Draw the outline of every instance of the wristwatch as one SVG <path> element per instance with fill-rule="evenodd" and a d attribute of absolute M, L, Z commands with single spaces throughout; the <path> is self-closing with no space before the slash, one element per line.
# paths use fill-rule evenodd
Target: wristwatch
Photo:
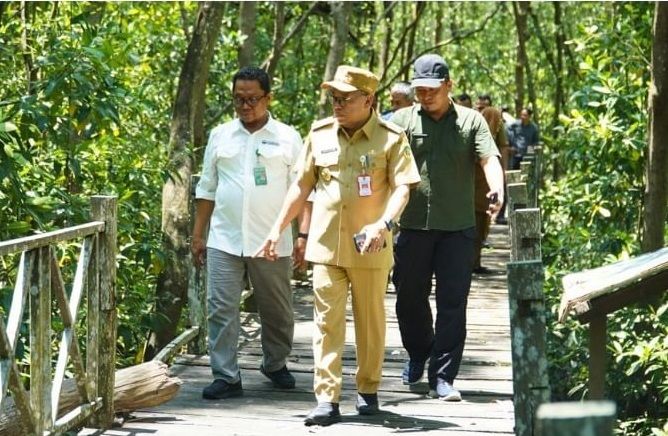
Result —
<path fill-rule="evenodd" d="M 395 222 L 392 220 L 384 220 L 384 223 L 388 231 L 392 231 L 396 226 L 396 222 Z"/>
<path fill-rule="evenodd" d="M 297 238 L 309 239 L 308 238 L 308 233 L 304 233 L 300 232 L 297 234 Z"/>

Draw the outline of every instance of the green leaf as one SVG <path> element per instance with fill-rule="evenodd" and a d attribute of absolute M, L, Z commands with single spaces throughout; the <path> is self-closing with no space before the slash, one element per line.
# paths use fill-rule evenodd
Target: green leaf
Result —
<path fill-rule="evenodd" d="M 8 121 L 0 123 L 0 132 L 12 132 L 18 130 L 17 126 L 13 123 Z"/>

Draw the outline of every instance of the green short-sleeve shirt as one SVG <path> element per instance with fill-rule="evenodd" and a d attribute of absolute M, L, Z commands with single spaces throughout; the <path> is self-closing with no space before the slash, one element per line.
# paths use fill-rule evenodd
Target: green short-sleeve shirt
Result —
<path fill-rule="evenodd" d="M 440 120 L 434 120 L 422 111 L 420 105 L 398 110 L 390 120 L 406 130 L 421 178 L 418 188 L 411 191 L 409 201 L 400 219 L 401 228 L 414 229 L 431 229 L 453 231 L 469 228 L 475 225 L 474 198 L 474 181 L 475 167 L 480 159 L 500 155 L 483 116 L 477 111 L 455 104 L 450 99 L 450 108 Z"/>

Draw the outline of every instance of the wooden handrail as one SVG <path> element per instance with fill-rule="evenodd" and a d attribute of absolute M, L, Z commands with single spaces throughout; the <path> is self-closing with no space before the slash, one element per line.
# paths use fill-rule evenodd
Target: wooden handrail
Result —
<path fill-rule="evenodd" d="M 36 235 L 0 242 L 0 256 L 21 253 L 14 292 L 6 324 L 0 319 L 0 406 L 6 397 L 7 391 L 11 391 L 18 414 L 14 422 L 22 434 L 60 434 L 91 418 L 94 425 L 108 429 L 113 422 L 113 392 L 115 368 L 116 328 L 115 294 L 116 234 L 116 197 L 94 196 L 91 200 L 93 222 Z M 53 248 L 53 244 L 83 238 L 71 289 L 68 295 Z M 25 311 L 29 311 L 30 357 L 30 394 L 23 387 L 14 354 Z M 72 366 L 80 403 L 74 409 L 61 416 L 67 409 L 60 410 L 59 401 L 64 378 L 68 363 Z M 86 366 L 76 338 L 77 318 L 80 303 L 85 295 L 87 304 L 87 327 Z M 62 318 L 64 329 L 60 336 L 58 358 L 54 369 L 52 363 L 52 310 L 56 310 Z M 56 306 L 51 308 L 55 296 Z"/>
<path fill-rule="evenodd" d="M 94 221 L 88 223 L 35 235 L 0 242 L 0 256 L 20 252 L 28 251 L 37 248 L 86 236 L 105 231 L 105 223 L 101 221 Z"/>

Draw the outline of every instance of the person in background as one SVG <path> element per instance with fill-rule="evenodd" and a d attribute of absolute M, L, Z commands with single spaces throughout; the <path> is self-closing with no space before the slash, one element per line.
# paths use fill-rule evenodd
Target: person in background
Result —
<path fill-rule="evenodd" d="M 296 381 L 285 365 L 292 348 L 294 320 L 290 279 L 292 270 L 290 255 L 294 251 L 291 235 L 287 234 L 276 244 L 277 262 L 252 257 L 263 241 L 279 211 L 291 181 L 291 174 L 302 146 L 301 138 L 295 129 L 274 119 L 267 110 L 271 99 L 270 78 L 264 70 L 245 66 L 234 75 L 232 83 L 233 102 L 238 118 L 218 126 L 212 130 L 205 153 L 201 178 L 196 189 L 196 212 L 191 247 L 193 261 L 197 267 L 207 265 L 207 291 L 210 364 L 214 381 L 203 390 L 203 399 L 220 399 L 241 396 L 243 392 L 237 353 L 240 327 L 239 312 L 241 293 L 244 287 L 244 275 L 248 274 L 255 293 L 260 316 L 263 357 L 260 370 L 278 388 L 293 389 Z M 302 266 L 306 240 L 300 234 L 294 248 L 295 264 Z M 299 228 L 308 228 L 308 223 L 301 219 Z M 208 238 L 204 235 L 208 226 Z"/>
<path fill-rule="evenodd" d="M 501 110 L 503 119 L 506 129 L 514 122 L 516 121 L 516 118 L 510 114 L 509 110 L 509 106 L 507 105 L 503 105 L 502 107 L 501 105 Z M 504 168 L 507 169 L 509 168 Z"/>
<path fill-rule="evenodd" d="M 469 94 L 465 93 L 461 93 L 457 98 L 457 104 L 461 105 L 468 108 L 472 108 L 472 100 Z"/>
<path fill-rule="evenodd" d="M 475 165 L 482 166 L 490 190 L 487 194 L 490 214 L 497 212 L 503 200 L 503 175 L 499 161 L 499 154 L 486 122 L 479 112 L 454 103 L 449 94 L 453 86 L 445 60 L 437 54 L 425 54 L 415 61 L 412 82 L 419 104 L 396 112 L 391 121 L 406 129 L 422 181 L 411 193 L 409 201 L 400 219 L 400 229 L 395 252 L 395 265 L 392 280 L 397 292 L 396 311 L 403 344 L 409 355 L 402 377 L 404 384 L 415 384 L 422 378 L 427 360 L 430 395 L 446 401 L 461 401 L 461 394 L 453 386 L 461 362 L 466 336 L 466 309 L 473 268 L 475 231 L 474 194 Z M 436 319 L 434 323 L 429 300 L 435 275 Z"/>
<path fill-rule="evenodd" d="M 402 108 L 412 106 L 414 103 L 414 91 L 408 82 L 397 82 L 392 87 L 390 91 L 390 98 L 391 109 L 383 113 L 381 117 L 385 120 L 389 120 L 394 112 Z"/>
<path fill-rule="evenodd" d="M 537 146 L 540 140 L 538 128 L 531 120 L 533 111 L 529 108 L 523 108 L 520 114 L 520 119 L 512 123 L 508 129 L 508 135 L 512 154 L 513 154 L 511 166 L 514 171 L 520 169 L 520 163 L 523 157 L 526 153 L 529 147 Z"/>
<path fill-rule="evenodd" d="M 475 108 L 481 113 L 483 109 L 487 107 L 491 107 L 492 105 L 492 100 L 490 95 L 488 94 L 482 94 L 477 97 Z"/>
<path fill-rule="evenodd" d="M 346 65 L 338 67 L 333 80 L 325 82 L 320 86 L 328 90 L 335 116 L 314 122 L 306 141 L 299 163 L 295 184 L 291 186 L 283 205 L 261 251 L 267 259 L 274 259 L 281 232 L 303 206 L 308 196 L 314 189 L 311 224 L 305 258 L 313 264 L 314 318 L 313 348 L 314 360 L 314 391 L 318 404 L 306 417 L 304 424 L 325 426 L 341 421 L 339 405 L 342 383 L 342 362 L 346 329 L 346 303 L 350 292 L 352 299 L 357 361 L 356 383 L 358 392 L 356 405 L 359 415 L 371 415 L 379 412 L 378 390 L 380 386 L 385 349 L 385 314 L 384 301 L 392 260 L 392 228 L 408 199 L 409 191 L 420 179 L 407 138 L 402 128 L 379 118 L 373 108 L 373 98 L 378 86 L 378 78 L 367 70 Z"/>
<path fill-rule="evenodd" d="M 483 246 L 485 246 L 489 233 L 492 216 L 489 213 L 489 200 L 486 195 L 490 190 L 483 171 L 480 166 L 476 166 L 475 177 L 475 197 L 476 235 L 474 265 L 473 272 L 476 274 L 489 274 L 493 272 L 488 268 L 481 265 L 481 254 Z M 508 157 L 508 142 L 502 118 L 501 112 L 496 108 L 490 106 L 484 108 L 481 112 L 487 123 L 501 156 L 501 166 L 505 168 L 505 161 Z"/>

